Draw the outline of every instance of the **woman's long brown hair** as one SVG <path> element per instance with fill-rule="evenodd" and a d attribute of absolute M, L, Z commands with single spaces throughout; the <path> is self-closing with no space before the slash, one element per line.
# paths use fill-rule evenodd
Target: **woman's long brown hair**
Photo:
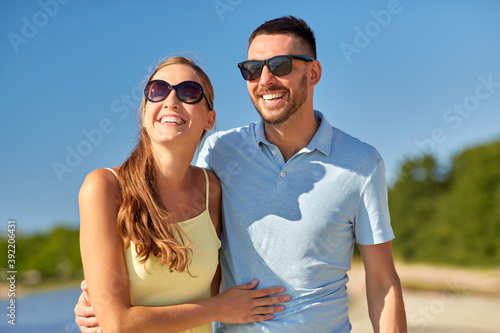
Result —
<path fill-rule="evenodd" d="M 131 154 L 118 171 L 120 194 L 117 221 L 118 230 L 127 249 L 132 241 L 135 245 L 138 258 L 142 264 L 152 255 L 161 259 L 161 265 L 169 264 L 170 272 L 174 270 L 179 272 L 186 271 L 192 257 L 192 251 L 188 240 L 186 245 L 185 236 L 169 209 L 162 204 L 155 172 L 155 166 L 151 143 L 148 133 L 142 125 L 143 118 L 147 101 L 144 96 L 139 111 L 141 126 L 139 141 Z M 167 66 L 179 64 L 188 66 L 200 77 L 205 94 L 212 106 L 214 95 L 212 84 L 204 71 L 191 60 L 184 57 L 172 57 L 160 63 L 148 79 L 148 83 L 159 70 Z"/>

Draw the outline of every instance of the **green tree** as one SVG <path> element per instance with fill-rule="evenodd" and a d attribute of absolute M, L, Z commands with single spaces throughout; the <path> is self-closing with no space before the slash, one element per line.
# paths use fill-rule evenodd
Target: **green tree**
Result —
<path fill-rule="evenodd" d="M 62 227 L 56 227 L 46 234 L 37 234 L 29 236 L 16 235 L 16 241 L 15 245 L 16 255 L 16 268 L 19 274 L 20 282 L 22 282 L 28 272 L 39 272 L 43 275 L 43 279 L 60 280 L 64 280 L 81 274 L 82 267 L 79 248 L 79 231 Z M 0 248 L 4 249 L 0 254 L 0 262 L 7 262 L 7 238 L 3 237 L 0 241 Z"/>
<path fill-rule="evenodd" d="M 455 156 L 446 175 L 438 172 L 440 168 L 432 157 L 426 156 L 419 160 L 408 160 L 402 164 L 399 180 L 389 189 L 389 204 L 391 212 L 392 223 L 397 237 L 394 242 L 395 254 L 405 260 L 445 264 L 487 266 L 500 266 L 500 141 L 468 149 Z"/>
<path fill-rule="evenodd" d="M 432 229 L 438 229 L 443 227 L 436 224 L 435 218 L 437 207 L 436 203 L 446 190 L 448 186 L 448 182 L 440 182 L 436 181 L 437 175 L 437 165 L 434 159 L 430 156 L 426 156 L 418 160 L 409 160 L 402 164 L 401 176 L 394 186 L 389 189 L 389 205 L 391 213 L 392 224 L 397 237 L 394 243 L 394 247 L 396 254 L 406 260 L 415 261 L 429 260 L 429 258 L 433 258 L 435 250 L 432 246 L 425 246 L 425 244 L 436 241 L 437 235 L 429 232 Z"/>

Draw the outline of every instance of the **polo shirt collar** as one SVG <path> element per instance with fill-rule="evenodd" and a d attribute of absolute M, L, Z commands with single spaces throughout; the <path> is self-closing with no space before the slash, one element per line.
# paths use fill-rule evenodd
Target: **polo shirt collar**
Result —
<path fill-rule="evenodd" d="M 255 128 L 255 136 L 257 144 L 259 145 L 262 143 L 267 145 L 271 145 L 270 144 L 267 140 L 264 129 L 264 123 L 262 119 L 262 118 L 258 121 L 257 122 Z"/>
<path fill-rule="evenodd" d="M 321 112 L 315 110 L 314 112 L 315 118 L 321 121 L 320 125 L 312 140 L 301 152 L 311 152 L 317 150 L 328 156 L 331 154 L 332 147 L 333 133 L 333 129 L 332 127 Z M 256 124 L 255 129 L 255 136 L 257 144 L 272 145 L 267 139 L 265 135 L 264 128 L 264 123 L 261 118 Z"/>

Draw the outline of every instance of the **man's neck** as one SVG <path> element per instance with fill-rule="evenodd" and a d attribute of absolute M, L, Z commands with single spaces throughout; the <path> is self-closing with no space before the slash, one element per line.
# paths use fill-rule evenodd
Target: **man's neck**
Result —
<path fill-rule="evenodd" d="M 320 120 L 316 119 L 312 110 L 311 111 L 301 116 L 295 117 L 295 115 L 283 123 L 279 124 L 269 124 L 264 121 L 264 130 L 267 140 L 279 148 L 285 161 L 287 161 L 299 151 L 307 146 L 314 136 L 320 125 Z"/>

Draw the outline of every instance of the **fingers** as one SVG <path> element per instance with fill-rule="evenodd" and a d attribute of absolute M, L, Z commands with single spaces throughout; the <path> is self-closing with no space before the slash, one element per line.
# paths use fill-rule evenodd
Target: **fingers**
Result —
<path fill-rule="evenodd" d="M 280 295 L 278 296 L 266 297 L 258 298 L 254 300 L 254 303 L 256 307 L 264 307 L 267 309 L 271 308 L 270 305 L 287 302 L 291 299 L 289 295 Z M 275 311 L 268 311 L 267 312 L 263 312 L 261 313 L 277 312 Z M 278 306 L 276 307 L 281 307 L 285 308 L 282 306 Z"/>
<path fill-rule="evenodd" d="M 84 291 L 85 292 L 82 292 L 79 298 L 78 303 L 79 305 L 87 307 L 91 307 L 92 306 L 88 292 Z"/>
<path fill-rule="evenodd" d="M 258 281 L 259 280 L 255 279 L 254 280 L 248 283 L 241 285 L 238 286 L 239 289 L 246 290 L 250 290 L 256 287 L 258 283 Z"/>
<path fill-rule="evenodd" d="M 253 301 L 252 301 L 254 308 L 252 317 L 250 316 L 251 321 L 262 321 L 271 320 L 275 317 L 271 314 L 283 311 L 285 309 L 284 305 L 277 304 L 287 302 L 292 298 L 288 295 L 276 295 L 285 291 L 285 288 L 281 287 L 271 287 L 258 290 L 251 290 Z M 268 296 L 270 295 L 275 295 L 277 296 Z"/>
<path fill-rule="evenodd" d="M 285 288 L 281 287 L 270 287 L 261 289 L 257 289 L 253 290 L 252 289 L 256 287 L 258 283 L 258 280 L 254 280 L 244 285 L 240 285 L 239 288 L 245 290 L 250 290 L 251 292 L 251 298 L 253 298 L 257 301 L 255 306 L 267 306 L 279 303 L 286 302 L 290 300 L 290 296 L 288 295 L 270 296 L 275 295 L 285 292 Z"/>
<path fill-rule="evenodd" d="M 254 315 L 250 317 L 250 321 L 252 322 L 261 321 L 266 321 L 271 320 L 275 317 L 273 315 L 269 314 L 265 314 L 263 315 Z"/>
<path fill-rule="evenodd" d="M 81 285 L 81 290 L 84 291 L 88 292 L 88 287 L 86 281 L 87 280 L 82 280 Z"/>
<path fill-rule="evenodd" d="M 265 297 L 272 295 L 280 294 L 284 292 L 285 292 L 285 288 L 281 287 L 268 287 L 270 288 L 257 289 L 252 291 L 253 295 L 254 298 L 258 298 Z"/>
<path fill-rule="evenodd" d="M 256 314 L 261 315 L 265 315 L 280 312 L 284 310 L 286 308 L 282 305 L 277 305 L 275 306 L 269 306 L 259 307 L 255 309 Z"/>
<path fill-rule="evenodd" d="M 99 333 L 100 331 L 99 324 L 96 317 L 93 309 L 90 302 L 87 292 L 82 292 L 79 298 L 79 300 L 74 310 L 75 314 L 75 322 L 80 329 L 82 333 Z"/>
<path fill-rule="evenodd" d="M 280 287 L 272 287 L 260 289 L 255 289 L 258 284 L 258 280 L 254 280 L 248 283 L 230 288 L 222 292 L 215 297 L 221 300 L 220 305 L 220 317 L 217 321 L 232 323 L 245 323 L 257 321 L 263 321 L 270 320 L 274 318 L 273 314 L 284 310 L 285 306 L 278 303 L 288 302 L 291 298 L 289 295 L 282 295 L 286 288 Z"/>
<path fill-rule="evenodd" d="M 255 314 L 249 317 L 250 321 L 263 321 L 272 320 L 275 316 L 271 314 L 274 313 L 280 312 L 284 310 L 284 306 L 282 305 L 279 305 L 275 306 L 269 306 L 259 307 L 255 308 Z"/>
<path fill-rule="evenodd" d="M 90 333 L 90 329 L 94 329 L 92 330 L 95 331 L 100 328 L 96 318 L 97 317 L 78 317 L 78 315 L 75 319 L 75 322 L 77 325 L 81 330 L 83 333 L 83 329 L 87 329 Z"/>
<path fill-rule="evenodd" d="M 92 307 L 92 304 L 90 300 L 90 296 L 89 296 L 88 292 L 85 291 L 81 293 L 83 304 L 88 307 Z"/>
<path fill-rule="evenodd" d="M 99 328 L 94 328 L 96 327 L 91 328 L 83 327 L 79 327 L 81 331 L 81 333 L 103 333 L 103 331 Z"/>
<path fill-rule="evenodd" d="M 92 307 L 89 307 L 78 305 L 75 308 L 75 317 L 77 318 L 81 317 L 82 318 L 91 318 L 96 319 L 94 311 Z M 88 326 L 90 325 L 86 325 L 84 326 Z"/>
<path fill-rule="evenodd" d="M 76 324 L 80 327 L 98 327 L 99 325 L 96 317 L 92 308 L 79 305 L 77 305 L 74 310 L 75 312 L 75 320 Z"/>
<path fill-rule="evenodd" d="M 285 288 L 281 287 L 267 287 L 269 288 L 258 289 L 253 291 L 253 297 L 256 298 L 264 297 L 285 292 Z M 239 289 L 246 290 L 250 290 L 254 289 L 257 285 L 259 280 L 255 279 L 254 280 L 248 283 L 241 285 L 238 286 Z"/>

